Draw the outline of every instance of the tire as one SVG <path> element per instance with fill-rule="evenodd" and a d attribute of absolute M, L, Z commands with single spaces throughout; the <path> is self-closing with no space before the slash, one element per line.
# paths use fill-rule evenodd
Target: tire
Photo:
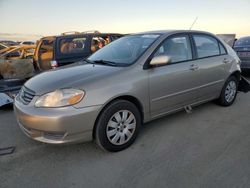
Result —
<path fill-rule="evenodd" d="M 135 140 L 139 132 L 141 126 L 142 120 L 140 113 L 137 107 L 132 103 L 128 101 L 124 100 L 116 100 L 106 107 L 101 113 L 98 119 L 95 130 L 95 140 L 98 145 L 102 148 L 109 151 L 115 152 L 123 150 L 130 146 Z"/>
<path fill-rule="evenodd" d="M 225 83 L 221 92 L 220 96 L 217 100 L 217 103 L 222 106 L 229 106 L 233 104 L 236 98 L 238 89 L 238 79 L 234 76 L 230 76 Z"/>

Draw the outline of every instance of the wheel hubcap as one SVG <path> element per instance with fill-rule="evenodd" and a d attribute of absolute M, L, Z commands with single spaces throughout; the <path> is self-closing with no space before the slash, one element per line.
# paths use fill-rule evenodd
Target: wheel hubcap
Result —
<path fill-rule="evenodd" d="M 237 91 L 236 90 L 236 83 L 234 81 L 230 81 L 227 86 L 225 92 L 225 98 L 228 103 L 232 102 L 235 97 Z"/>
<path fill-rule="evenodd" d="M 106 132 L 107 137 L 110 142 L 115 145 L 122 145 L 126 143 L 130 140 L 134 133 L 136 128 L 136 121 L 135 117 L 132 112 L 131 112 L 127 110 L 123 110 L 116 112 L 110 119 L 107 125 Z"/>

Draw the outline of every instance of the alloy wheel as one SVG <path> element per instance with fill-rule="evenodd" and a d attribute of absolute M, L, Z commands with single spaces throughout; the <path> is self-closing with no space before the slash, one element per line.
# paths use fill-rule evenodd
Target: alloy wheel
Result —
<path fill-rule="evenodd" d="M 233 80 L 229 82 L 225 90 L 225 100 L 229 103 L 233 101 L 235 97 L 237 91 L 237 87 L 235 81 L 233 81 Z"/>
<path fill-rule="evenodd" d="M 106 130 L 106 134 L 108 139 L 112 144 L 117 145 L 122 145 L 128 142 L 132 137 L 135 131 L 136 127 L 136 119 L 133 113 L 127 110 L 120 110 L 113 115 L 108 122 Z"/>

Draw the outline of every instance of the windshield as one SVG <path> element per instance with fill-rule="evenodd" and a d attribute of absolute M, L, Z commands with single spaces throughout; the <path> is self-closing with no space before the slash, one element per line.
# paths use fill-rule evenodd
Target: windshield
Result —
<path fill-rule="evenodd" d="M 250 46 L 250 37 L 244 37 L 246 38 L 241 38 L 235 42 L 235 46 Z"/>
<path fill-rule="evenodd" d="M 123 37 L 111 43 L 103 48 L 99 50 L 88 58 L 89 61 L 96 62 L 101 61 L 112 62 L 119 66 L 119 65 L 124 66 L 132 64 L 149 48 L 149 46 L 161 35 L 157 34 L 141 34 L 139 35 L 132 35 Z"/>

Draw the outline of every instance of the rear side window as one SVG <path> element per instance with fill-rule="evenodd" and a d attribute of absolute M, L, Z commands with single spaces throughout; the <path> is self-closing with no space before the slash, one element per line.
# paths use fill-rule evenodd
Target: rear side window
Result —
<path fill-rule="evenodd" d="M 60 52 L 63 54 L 81 53 L 85 51 L 86 45 L 86 39 L 85 37 L 81 37 L 77 38 L 77 37 L 75 38 L 64 38 L 60 40 L 59 45 Z"/>
<path fill-rule="evenodd" d="M 218 42 L 216 39 L 210 36 L 206 35 L 198 34 L 200 35 L 193 35 L 193 36 L 197 51 L 197 54 L 198 58 L 208 57 L 213 56 L 220 55 L 219 43 Z"/>
<path fill-rule="evenodd" d="M 181 36 L 176 36 L 166 39 L 156 52 L 154 55 L 155 56 L 166 55 L 170 57 L 171 59 L 171 63 L 173 63 L 190 60 L 192 59 L 192 54 L 190 42 L 189 37 L 185 35 Z"/>
<path fill-rule="evenodd" d="M 226 51 L 224 46 L 220 43 L 219 42 L 220 52 L 221 56 L 222 55 L 226 54 Z"/>

